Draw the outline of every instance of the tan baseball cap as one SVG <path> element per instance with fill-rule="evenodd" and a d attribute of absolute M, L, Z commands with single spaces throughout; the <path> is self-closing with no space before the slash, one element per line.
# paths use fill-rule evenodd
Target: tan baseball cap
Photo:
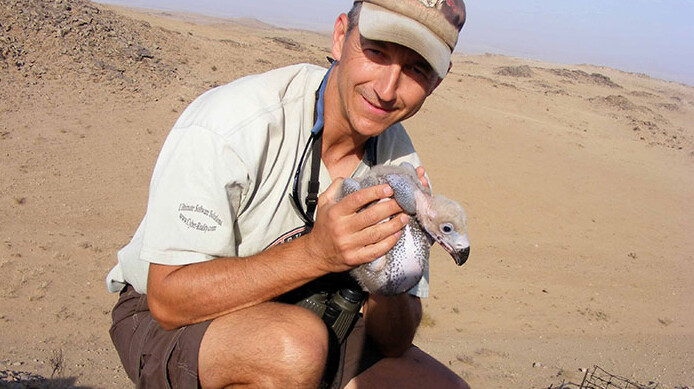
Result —
<path fill-rule="evenodd" d="M 462 0 L 358 0 L 363 3 L 359 20 L 359 30 L 361 35 L 368 39 L 396 43 L 409 48 L 420 54 L 432 67 L 442 79 L 447 73 L 449 68 L 451 54 L 456 45 L 459 33 L 463 26 L 466 17 L 465 6 Z"/>

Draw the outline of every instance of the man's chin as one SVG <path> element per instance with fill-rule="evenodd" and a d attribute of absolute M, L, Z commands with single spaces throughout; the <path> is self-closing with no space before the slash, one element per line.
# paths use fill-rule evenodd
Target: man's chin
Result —
<path fill-rule="evenodd" d="M 380 123 L 370 122 L 367 124 L 363 124 L 354 126 L 353 129 L 355 132 L 367 138 L 377 136 L 384 132 L 388 128 L 393 124 Z"/>
<path fill-rule="evenodd" d="M 371 137 L 379 135 L 394 124 L 399 121 L 389 115 L 387 116 L 374 118 L 369 115 L 361 115 L 353 118 L 351 122 L 354 131 L 366 137 Z"/>

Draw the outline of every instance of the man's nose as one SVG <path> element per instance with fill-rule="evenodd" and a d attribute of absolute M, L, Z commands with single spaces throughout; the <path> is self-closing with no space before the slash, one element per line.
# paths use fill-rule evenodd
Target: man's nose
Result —
<path fill-rule="evenodd" d="M 396 93 L 401 73 L 401 67 L 395 64 L 391 64 L 382 67 L 379 72 L 379 76 L 376 82 L 375 92 L 376 92 L 380 100 L 386 102 L 393 102 L 396 98 Z"/>

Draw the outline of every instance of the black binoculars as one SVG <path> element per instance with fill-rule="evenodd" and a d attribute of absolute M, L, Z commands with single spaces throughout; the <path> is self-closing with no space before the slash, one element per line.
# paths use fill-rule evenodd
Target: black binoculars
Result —
<path fill-rule="evenodd" d="M 344 288 L 333 293 L 322 291 L 311 295 L 298 302 L 296 305 L 309 309 L 320 317 L 335 336 L 340 345 L 350 333 L 358 317 L 359 311 L 363 302 L 365 293 L 358 289 Z"/>

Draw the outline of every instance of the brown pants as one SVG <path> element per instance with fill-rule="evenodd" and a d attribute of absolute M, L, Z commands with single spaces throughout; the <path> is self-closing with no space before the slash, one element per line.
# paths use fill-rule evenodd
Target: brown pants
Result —
<path fill-rule="evenodd" d="M 123 290 L 112 312 L 113 323 L 110 332 L 111 337 L 128 377 L 136 384 L 137 388 L 158 389 L 199 389 L 198 370 L 198 355 L 201 342 L 210 321 L 199 323 L 169 331 L 163 330 L 149 312 L 146 296 L 138 293 L 129 284 Z M 383 358 L 374 343 L 366 336 L 363 319 L 360 318 L 349 336 L 340 349 L 340 364 L 331 388 L 335 389 L 344 387 L 350 379 L 364 371 Z"/>

